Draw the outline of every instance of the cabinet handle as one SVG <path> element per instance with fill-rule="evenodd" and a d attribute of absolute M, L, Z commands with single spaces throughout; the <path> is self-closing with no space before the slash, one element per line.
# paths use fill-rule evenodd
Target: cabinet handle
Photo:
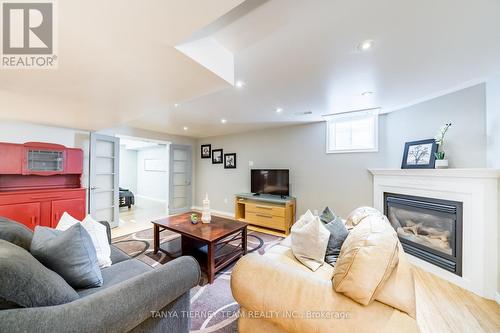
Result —
<path fill-rule="evenodd" d="M 272 216 L 271 215 L 263 214 L 258 214 L 257 212 L 256 216 L 267 218 L 272 218 Z"/>
<path fill-rule="evenodd" d="M 266 209 L 271 210 L 274 208 L 272 207 L 266 206 L 256 205 L 256 208 Z"/>

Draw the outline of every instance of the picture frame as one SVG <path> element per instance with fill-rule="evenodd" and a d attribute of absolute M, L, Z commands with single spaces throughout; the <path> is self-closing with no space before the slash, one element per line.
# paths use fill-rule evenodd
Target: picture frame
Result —
<path fill-rule="evenodd" d="M 223 157 L 224 157 L 223 153 L 223 149 L 216 149 L 212 150 L 212 164 L 223 164 Z"/>
<path fill-rule="evenodd" d="M 205 144 L 201 145 L 201 158 L 204 159 L 211 158 L 211 144 Z"/>
<path fill-rule="evenodd" d="M 224 154 L 224 168 L 227 169 L 236 169 L 236 153 L 227 153 L 229 154 Z"/>
<path fill-rule="evenodd" d="M 436 143 L 435 139 L 428 139 L 424 140 L 406 142 L 405 145 L 401 169 L 433 169 L 435 166 L 435 154 L 438 148 L 438 144 Z"/>

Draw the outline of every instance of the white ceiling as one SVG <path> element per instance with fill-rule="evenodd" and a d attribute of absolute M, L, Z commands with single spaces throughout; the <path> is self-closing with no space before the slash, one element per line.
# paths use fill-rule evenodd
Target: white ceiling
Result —
<path fill-rule="evenodd" d="M 319 121 L 324 114 L 381 106 L 383 113 L 471 82 L 477 82 L 500 71 L 500 0 L 423 0 L 417 1 L 367 0 L 249 0 L 235 8 L 242 0 L 195 1 L 155 0 L 127 2 L 116 0 L 98 1 L 76 0 L 59 3 L 59 69 L 55 71 L 0 71 L 0 117 L 11 118 L 88 129 L 99 129 L 120 124 L 168 133 L 204 137 L 303 122 Z M 237 89 L 215 74 L 173 48 L 184 42 L 210 36 L 234 54 L 235 79 L 246 82 L 244 89 Z M 374 48 L 368 52 L 358 52 L 356 45 L 367 38 L 375 41 Z M 372 96 L 360 96 L 363 91 L 375 91 Z M 283 108 L 281 115 L 274 112 L 277 107 Z M 295 115 L 306 111 L 312 111 L 311 115 Z M 220 118 L 228 119 L 226 124 L 221 124 Z"/>

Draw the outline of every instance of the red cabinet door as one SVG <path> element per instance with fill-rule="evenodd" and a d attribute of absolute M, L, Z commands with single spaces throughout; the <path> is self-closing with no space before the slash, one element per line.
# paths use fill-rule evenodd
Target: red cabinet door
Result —
<path fill-rule="evenodd" d="M 51 227 L 55 228 L 64 212 L 66 212 L 75 218 L 81 221 L 85 218 L 85 198 L 78 198 L 76 199 L 72 199 L 60 200 L 52 201 L 51 208 Z"/>
<path fill-rule="evenodd" d="M 0 174 L 4 175 L 7 174 L 22 174 L 23 158 L 23 154 L 24 150 L 22 145 L 13 144 L 5 143 L 0 143 L 0 154 L 1 158 L 0 169 Z"/>
<path fill-rule="evenodd" d="M 67 150 L 66 148 L 66 164 L 65 173 L 68 174 L 82 174 L 83 170 L 83 151 L 80 149 L 72 149 L 68 148 Z"/>
<path fill-rule="evenodd" d="M 40 224 L 40 202 L 34 203 L 14 204 L 4 205 L 0 206 L 0 216 L 2 216 L 21 223 L 25 225 L 31 229 L 34 229 L 36 225 Z"/>

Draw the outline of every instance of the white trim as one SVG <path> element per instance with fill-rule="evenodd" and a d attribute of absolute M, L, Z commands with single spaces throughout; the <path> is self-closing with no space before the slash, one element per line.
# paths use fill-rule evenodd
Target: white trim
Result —
<path fill-rule="evenodd" d="M 368 169 L 373 175 L 382 176 L 414 176 L 437 177 L 472 178 L 500 178 L 500 169 L 478 168 L 450 168 L 446 169 Z"/>
<path fill-rule="evenodd" d="M 168 145 L 172 144 L 173 143 L 169 141 L 152 139 L 142 137 L 130 136 L 118 134 L 115 134 L 115 137 L 122 139 L 132 140 L 149 142 L 154 143 Z"/>
<path fill-rule="evenodd" d="M 236 217 L 234 213 L 210 209 L 212 215 L 224 217 L 232 218 Z M 192 206 L 191 209 L 192 210 L 200 212 L 204 209 L 203 208 L 199 206 Z"/>
<path fill-rule="evenodd" d="M 500 294 L 498 291 L 495 296 L 495 299 L 496 303 L 500 305 Z"/>
<path fill-rule="evenodd" d="M 488 81 L 488 77 L 482 77 L 480 78 L 474 79 L 454 86 L 450 88 L 439 91 L 414 100 L 407 103 L 388 108 L 384 108 L 381 114 L 389 113 L 398 111 L 421 103 L 440 97 L 462 90 L 468 88 L 484 83 Z"/>

